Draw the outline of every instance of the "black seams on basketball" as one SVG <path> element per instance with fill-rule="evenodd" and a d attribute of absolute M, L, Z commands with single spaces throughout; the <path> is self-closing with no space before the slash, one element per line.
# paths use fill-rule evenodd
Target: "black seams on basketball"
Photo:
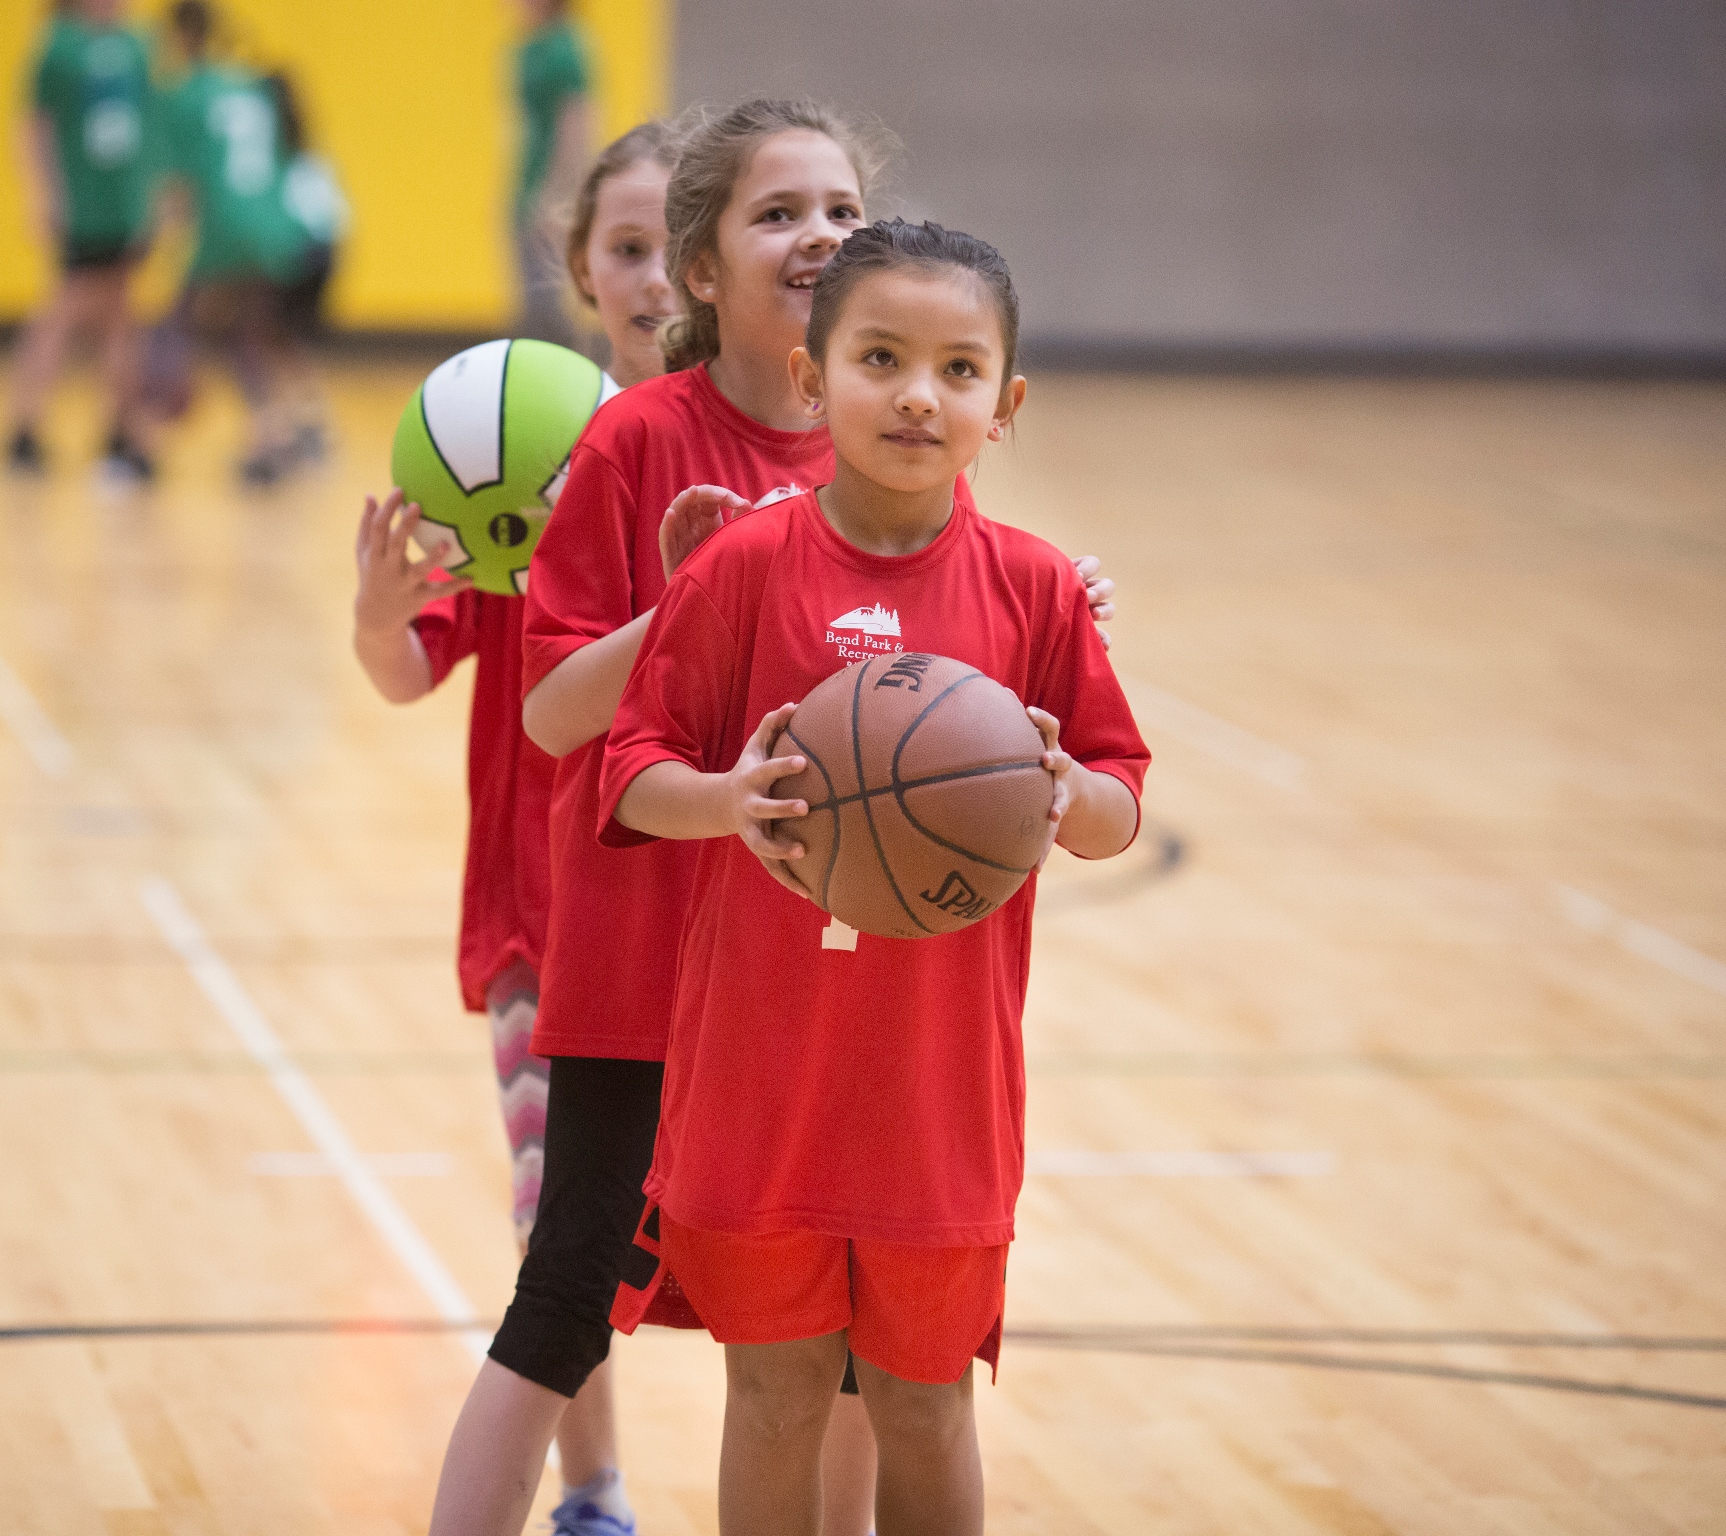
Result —
<path fill-rule="evenodd" d="M 862 933 L 912 939 L 955 931 L 985 917 L 1015 894 L 1045 849 L 1054 776 L 1042 767 L 1043 741 L 1016 695 L 966 663 L 919 653 L 901 653 L 860 662 L 824 680 L 800 704 L 774 751 L 805 756 L 808 768 L 775 784 L 776 798 L 806 800 L 808 815 L 775 823 L 775 834 L 802 842 L 806 854 L 789 869 L 822 908 Z"/>

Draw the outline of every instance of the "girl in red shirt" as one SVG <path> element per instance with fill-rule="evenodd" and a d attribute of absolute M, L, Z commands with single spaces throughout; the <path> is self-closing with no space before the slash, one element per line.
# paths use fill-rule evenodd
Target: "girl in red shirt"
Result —
<path fill-rule="evenodd" d="M 667 269 L 684 305 L 669 348 L 671 373 L 627 391 L 596 417 L 573 454 L 567 484 L 534 555 L 524 626 L 523 719 L 529 737 L 558 758 L 551 813 L 552 898 L 533 1051 L 551 1058 L 545 1177 L 536 1224 L 514 1298 L 455 1428 L 440 1481 L 433 1534 L 520 1531 L 553 1424 L 610 1348 L 610 1309 L 639 1219 L 657 1124 L 677 953 L 692 883 L 695 849 L 674 843 L 618 850 L 596 839 L 602 743 L 670 566 L 730 515 L 801 493 L 832 475 L 832 443 L 792 389 L 786 360 L 803 339 L 814 280 L 846 235 L 863 225 L 863 196 L 880 156 L 833 113 L 809 103 L 751 101 L 689 127 L 667 194 Z M 873 1459 L 867 1423 L 855 1398 L 834 1419 L 845 1444 L 827 1506 L 832 1536 L 858 1536 L 869 1527 Z M 695 1325 L 694 1315 L 670 1292 L 650 1320 Z M 1111 583 L 1092 585 L 1102 619 Z"/>
<path fill-rule="evenodd" d="M 905 648 L 961 658 L 1026 699 L 1056 785 L 1048 837 L 1086 858 L 1112 857 L 1132 841 L 1147 753 L 1088 617 L 1082 581 L 1044 541 L 983 519 L 959 488 L 962 468 L 1006 429 L 1026 390 L 1013 371 L 1018 309 L 1006 265 L 989 245 L 935 226 L 893 222 L 852 234 L 823 272 L 791 376 L 808 416 L 827 421 L 837 458 L 831 483 L 728 526 L 688 560 L 660 603 L 608 738 L 598 788 L 603 842 L 679 839 L 700 850 L 679 968 L 660 1128 L 647 1190 L 663 1262 L 727 1352 L 729 1393 L 719 1492 L 722 1532 L 803 1536 L 818 1527 L 820 1439 L 850 1351 L 880 1452 L 876 1510 L 883 1531 L 981 1532 L 983 1491 L 970 1392 L 971 1356 L 995 1359 L 1012 1214 L 1023 1172 L 1022 1018 L 1035 876 L 996 913 L 954 934 L 914 941 L 859 937 L 853 950 L 823 945 L 825 919 L 784 866 L 803 852 L 770 825 L 808 807 L 771 798 L 775 782 L 806 764 L 774 747 L 798 697 L 843 665 L 831 617 L 871 602 L 898 615 Z"/>
<path fill-rule="evenodd" d="M 385 698 L 403 704 L 430 692 L 467 655 L 477 656 L 468 756 L 470 824 L 463 893 L 458 972 L 466 1008 L 489 1014 L 500 1097 L 512 1158 L 513 1217 L 524 1253 L 540 1197 L 547 1105 L 547 1065 L 529 1049 L 537 1009 L 550 887 L 548 824 L 555 761 L 525 736 L 520 723 L 523 598 L 474 592 L 464 581 L 434 580 L 440 549 L 413 563 L 406 547 L 419 528 L 417 507 L 404 507 L 399 489 L 381 505 L 368 498 L 358 537 L 360 588 L 355 608 L 355 648 L 366 671 Z M 580 294 L 597 313 L 611 346 L 609 372 L 626 388 L 663 371 L 654 332 L 676 307 L 664 272 L 664 194 L 673 161 L 667 127 L 650 122 L 623 136 L 599 154 L 582 187 L 568 247 L 570 273 Z M 567 1492 L 553 1528 L 562 1536 L 614 1536 L 634 1528 L 617 1467 L 610 1371 L 593 1373 L 559 1421 L 557 1437 Z"/>

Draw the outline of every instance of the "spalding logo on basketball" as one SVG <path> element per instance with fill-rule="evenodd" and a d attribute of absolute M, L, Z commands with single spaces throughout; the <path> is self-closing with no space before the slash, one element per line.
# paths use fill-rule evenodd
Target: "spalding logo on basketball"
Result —
<path fill-rule="evenodd" d="M 416 540 L 427 553 L 439 553 L 444 570 L 470 578 L 478 590 L 500 594 L 523 593 L 533 549 L 567 477 L 571 450 L 596 409 L 620 388 L 588 358 L 540 340 L 504 340 L 483 343 L 458 354 L 434 369 L 404 409 L 395 436 L 391 465 L 393 480 L 422 511 L 422 524 Z"/>
<path fill-rule="evenodd" d="M 1042 765 L 1043 740 L 1014 693 L 963 662 L 920 653 L 901 653 L 858 663 L 823 681 L 800 703 L 774 751 L 804 755 L 808 768 L 775 784 L 776 798 L 807 800 L 808 816 L 775 822 L 776 833 L 804 844 L 805 856 L 787 866 L 819 906 L 852 928 L 883 937 L 916 938 L 953 932 L 991 914 L 1018 890 L 1045 850 L 1054 779 Z"/>

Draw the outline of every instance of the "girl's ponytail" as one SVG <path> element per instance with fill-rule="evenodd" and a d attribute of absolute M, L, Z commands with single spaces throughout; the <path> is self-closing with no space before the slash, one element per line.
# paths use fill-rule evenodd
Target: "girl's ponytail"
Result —
<path fill-rule="evenodd" d="M 688 288 L 687 272 L 702 252 L 716 252 L 718 223 L 757 144 L 783 131 L 805 129 L 826 135 L 842 148 L 853 165 L 865 198 L 870 195 L 895 144 L 883 128 L 854 122 L 811 100 L 751 99 L 718 114 L 703 105 L 689 109 L 675 124 L 679 154 L 666 196 L 666 270 L 684 311 L 660 328 L 659 340 L 669 371 L 679 371 L 709 360 L 719 354 L 718 316 L 714 306 L 696 299 Z"/>

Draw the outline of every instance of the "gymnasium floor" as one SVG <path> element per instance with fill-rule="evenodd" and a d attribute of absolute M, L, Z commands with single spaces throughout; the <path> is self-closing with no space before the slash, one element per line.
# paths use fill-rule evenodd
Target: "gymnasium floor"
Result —
<path fill-rule="evenodd" d="M 1027 1028 L 1030 1151 L 999 1386 L 978 1391 L 993 1533 L 1698 1533 L 1722 1529 L 1726 1476 L 1726 389 L 1710 385 L 1124 380 L 1037 379 L 1018 436 L 977 477 L 984 508 L 1105 561 L 1122 586 L 1114 655 L 1156 754 L 1139 846 L 1112 865 L 1056 864 L 1045 879 Z M 453 981 L 467 678 L 405 711 L 377 701 L 347 651 L 351 530 L 416 369 L 349 364 L 329 378 L 341 449 L 319 477 L 266 497 L 231 490 L 238 418 L 215 386 L 148 497 L 104 497 L 70 461 L 99 425 L 90 395 L 70 390 L 51 423 L 66 468 L 47 484 L 0 486 L 0 1301 L 0 1526 L 43 1536 L 422 1532 L 446 1435 L 474 1368 L 463 1320 L 496 1320 L 513 1278 L 505 1157 L 483 1022 L 460 1012 Z M 623 1453 L 644 1536 L 713 1532 L 722 1363 L 705 1337 L 650 1333 L 619 1343 Z"/>

